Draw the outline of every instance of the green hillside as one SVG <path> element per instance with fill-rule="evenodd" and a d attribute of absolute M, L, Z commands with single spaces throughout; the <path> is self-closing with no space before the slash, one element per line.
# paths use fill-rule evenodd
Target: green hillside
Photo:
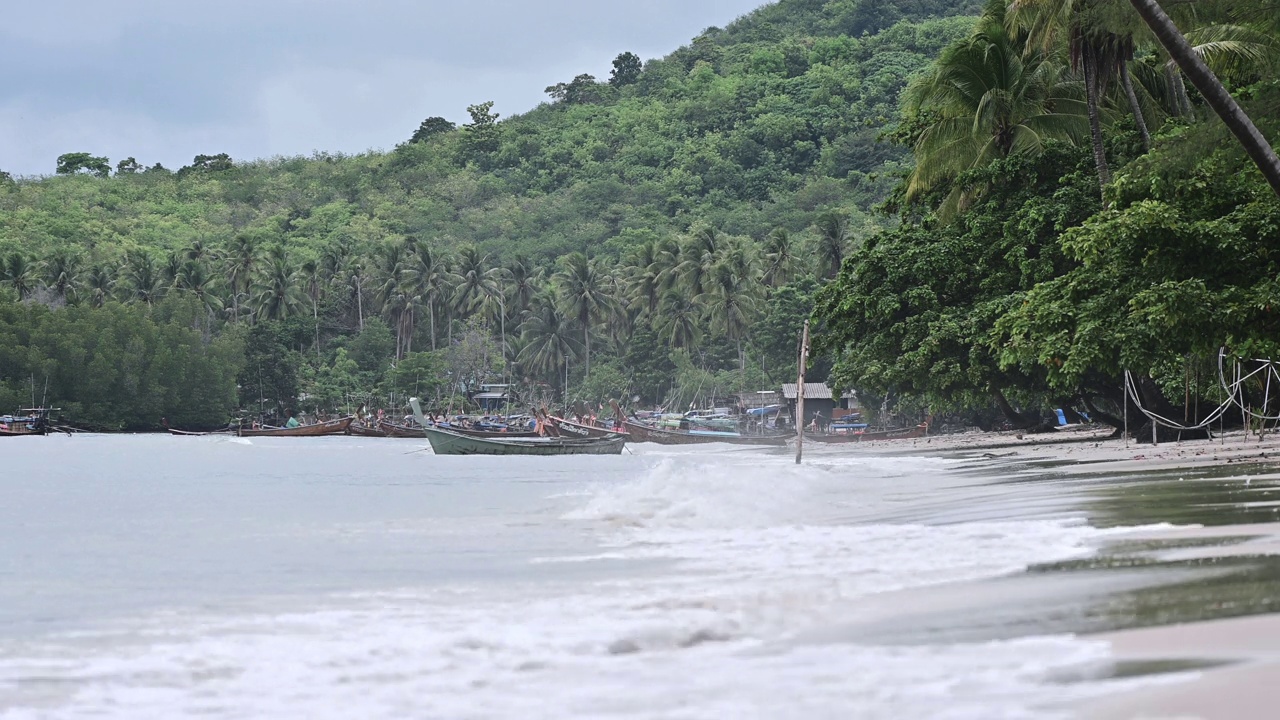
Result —
<path fill-rule="evenodd" d="M 251 160 L 208 154 L 177 170 L 69 151 L 52 177 L 0 180 L 0 250 L 8 299 L 0 302 L 0 408 L 20 404 L 48 377 L 50 398 L 84 421 L 111 427 L 153 427 L 161 414 L 214 426 L 239 408 L 333 408 L 359 393 L 420 392 L 444 396 L 480 381 L 510 377 L 531 391 L 560 395 L 567 366 L 574 393 L 593 400 L 626 393 L 657 402 L 777 382 L 790 368 L 795 326 L 806 313 L 817 279 L 833 275 L 852 241 L 891 221 L 872 212 L 911 166 L 907 150 L 878 139 L 896 121 L 902 88 L 948 44 L 970 31 L 973 1 L 906 0 L 888 5 L 854 0 L 783 0 L 700 36 L 668 56 L 642 64 L 622 53 L 609 77 L 578 76 L 548 88 L 548 102 L 522 115 L 501 119 L 489 103 L 477 102 L 463 128 L 432 117 L 391 152 Z M 151 351 L 124 367 L 112 357 L 131 345 L 93 336 L 185 332 L 181 361 L 197 366 L 216 350 L 223 385 L 192 401 L 184 374 L 152 366 Z"/>

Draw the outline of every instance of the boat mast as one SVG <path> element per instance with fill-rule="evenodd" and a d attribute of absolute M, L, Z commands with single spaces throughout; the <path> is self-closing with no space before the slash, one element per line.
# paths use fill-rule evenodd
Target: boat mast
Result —
<path fill-rule="evenodd" d="M 806 318 L 804 323 L 801 343 L 799 353 L 799 371 L 797 387 L 797 414 L 796 418 L 797 438 L 796 464 L 801 464 L 802 460 L 804 432 L 804 418 L 805 378 L 809 340 L 809 322 Z"/>

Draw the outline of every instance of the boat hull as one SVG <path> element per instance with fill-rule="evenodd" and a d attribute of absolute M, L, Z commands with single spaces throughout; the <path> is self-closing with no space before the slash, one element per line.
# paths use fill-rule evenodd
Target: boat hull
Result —
<path fill-rule="evenodd" d="M 354 418 L 349 417 L 319 423 L 291 428 L 266 428 L 256 429 L 240 428 L 238 432 L 240 437 L 311 437 L 341 434 L 346 433 Z"/>
<path fill-rule="evenodd" d="M 570 421 L 562 418 L 550 417 L 549 421 L 564 438 L 577 438 L 581 439 L 594 438 L 627 437 L 627 433 Z"/>
<path fill-rule="evenodd" d="M 546 438 L 502 439 L 475 437 L 439 428 L 430 427 L 423 429 L 436 455 L 492 455 L 505 456 L 509 455 L 532 456 L 583 455 L 617 455 L 622 452 L 625 442 L 624 437 L 583 440 L 570 440 Z"/>
<path fill-rule="evenodd" d="M 833 444 L 866 442 L 884 440 L 910 439 L 923 437 L 927 430 L 927 425 L 919 425 L 914 427 L 867 433 L 840 435 L 805 435 L 805 440 L 810 441 Z"/>
<path fill-rule="evenodd" d="M 717 435 L 703 435 L 680 431 L 659 429 L 630 421 L 623 422 L 634 442 L 651 442 L 667 445 L 682 445 L 724 443 L 738 445 L 776 447 L 784 447 L 791 435 L 747 436 Z"/>
<path fill-rule="evenodd" d="M 353 422 L 348 428 L 347 433 L 354 436 L 367 437 L 377 437 L 382 438 L 389 437 L 387 433 L 378 427 L 356 422 Z"/>

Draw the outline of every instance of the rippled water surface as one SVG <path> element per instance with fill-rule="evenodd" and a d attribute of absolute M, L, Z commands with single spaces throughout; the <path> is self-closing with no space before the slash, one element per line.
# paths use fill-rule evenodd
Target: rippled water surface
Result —
<path fill-rule="evenodd" d="M 1105 644 L 1066 635 L 1027 632 L 1010 639 L 961 642 L 940 633 L 898 644 L 860 639 L 848 626 L 932 589 L 1018 573 L 1029 566 L 1088 558 L 1115 530 L 1097 530 L 1082 520 L 1073 494 L 1030 484 L 992 483 L 945 459 L 811 453 L 801 468 L 785 452 L 713 446 L 692 450 L 639 446 L 619 457 L 513 458 L 435 457 L 411 441 L 348 438 L 266 439 L 76 436 L 9 440 L 0 451 L 0 718 L 915 718 L 1056 717 L 1070 700 L 1104 690 Z"/>

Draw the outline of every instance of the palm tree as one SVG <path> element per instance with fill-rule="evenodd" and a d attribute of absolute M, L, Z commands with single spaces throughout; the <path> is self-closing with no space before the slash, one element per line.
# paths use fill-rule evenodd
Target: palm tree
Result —
<path fill-rule="evenodd" d="M 401 358 L 407 351 L 414 328 L 414 313 L 420 299 L 415 291 L 416 271 L 412 266 L 414 258 L 408 241 L 392 241 L 382 246 L 378 266 L 381 280 L 376 289 L 376 297 L 384 315 L 396 332 L 396 359 Z"/>
<path fill-rule="evenodd" d="M 65 302 L 77 294 L 81 280 L 79 256 L 65 248 L 54 252 L 45 265 L 46 286 L 54 292 L 61 301 Z"/>
<path fill-rule="evenodd" d="M 904 97 L 908 112 L 925 121 L 913 144 L 917 165 L 908 180 L 907 201 L 915 201 L 942 182 L 952 180 L 965 171 L 986 166 L 990 161 L 1021 152 L 1038 152 L 1045 140 L 1054 138 L 1075 141 L 1089 132 L 1087 102 L 1081 101 L 1081 85 L 1064 77 L 1065 66 L 1041 52 L 1024 53 L 1021 45 L 1008 32 L 1001 17 L 988 14 L 979 23 L 971 36 L 947 48 L 929 71 L 910 83 Z M 970 194 L 955 187 L 942 207 L 942 215 L 948 216 L 967 202 Z"/>
<path fill-rule="evenodd" d="M 430 324 L 431 348 L 435 351 L 437 342 L 436 327 L 437 303 L 442 298 L 448 297 L 451 291 L 450 282 L 452 275 L 449 269 L 449 260 L 447 256 L 424 244 L 418 244 L 415 253 L 417 260 L 415 269 L 418 287 L 418 295 L 425 301 Z"/>
<path fill-rule="evenodd" d="M 232 302 L 233 320 L 238 323 L 241 316 L 240 299 L 248 295 L 259 260 L 259 250 L 256 242 L 248 235 L 241 234 L 234 237 L 228 249 L 226 260 L 227 279 Z"/>
<path fill-rule="evenodd" d="M 150 307 L 163 293 L 163 286 L 160 271 L 152 257 L 144 251 L 135 251 L 127 254 L 124 269 L 124 279 L 131 299 L 145 303 Z"/>
<path fill-rule="evenodd" d="M 736 263 L 730 257 L 715 265 L 711 273 L 708 291 L 696 300 L 707 309 L 707 315 L 711 329 L 722 334 L 735 342 L 741 370 L 745 370 L 745 356 L 743 342 L 751 326 L 758 316 L 758 293 L 759 283 L 753 272 L 754 264 L 740 261 Z"/>
<path fill-rule="evenodd" d="M 1261 172 L 1276 194 L 1280 197 L 1280 158 L 1266 139 L 1178 29 L 1156 0 L 1130 0 L 1131 4 L 1151 30 L 1170 56 L 1232 133 Z"/>
<path fill-rule="evenodd" d="M 844 259 L 849 235 L 848 219 L 844 214 L 834 211 L 827 211 L 819 217 L 815 225 L 818 235 L 817 259 L 819 274 L 822 278 L 830 279 L 838 275 Z"/>
<path fill-rule="evenodd" d="M 178 291 L 190 294 L 197 300 L 205 311 L 206 315 L 211 317 L 224 308 L 224 304 L 217 292 L 218 279 L 210 274 L 207 263 L 194 259 L 188 259 L 183 263 L 178 272 L 175 285 Z"/>
<path fill-rule="evenodd" d="M 14 251 L 9 256 L 3 267 L 3 278 L 7 284 L 14 288 L 20 301 L 24 300 L 35 290 L 38 279 L 40 267 L 38 263 L 32 262 L 22 253 Z"/>
<path fill-rule="evenodd" d="M 557 383 L 564 373 L 565 365 L 569 357 L 578 357 L 581 347 L 574 335 L 572 323 L 561 310 L 563 304 L 555 285 L 534 298 L 521 325 L 521 342 L 523 346 L 518 356 L 520 361 L 529 371 L 540 374 L 543 378 L 554 377 Z"/>
<path fill-rule="evenodd" d="M 506 278 L 509 294 L 508 312 L 519 318 L 529 306 L 539 290 L 540 271 L 527 256 L 517 254 L 506 268 Z"/>
<path fill-rule="evenodd" d="M 285 249 L 277 245 L 270 253 L 255 287 L 254 298 L 254 311 L 259 318 L 270 320 L 283 320 L 294 314 L 302 304 L 300 286 L 301 277 L 292 264 Z"/>
<path fill-rule="evenodd" d="M 309 259 L 300 266 L 299 271 L 303 280 L 305 293 L 311 303 L 313 311 L 314 341 L 314 348 L 317 355 L 320 353 L 319 340 L 318 305 L 323 296 L 324 288 L 324 278 L 322 262 L 314 259 Z"/>
<path fill-rule="evenodd" d="M 663 273 L 665 269 L 661 263 L 661 249 L 658 241 L 649 240 L 634 249 L 623 264 L 622 285 L 630 301 L 629 307 L 647 317 L 651 317 L 656 313 L 663 288 Z"/>
<path fill-rule="evenodd" d="M 454 289 L 454 310 L 461 312 L 473 312 L 484 297 L 493 294 L 496 290 L 499 269 L 491 266 L 489 256 L 481 253 L 473 244 L 462 248 L 458 254 L 456 269 L 457 280 Z"/>
<path fill-rule="evenodd" d="M 664 292 L 660 303 L 658 321 L 654 330 L 660 339 L 677 348 L 689 347 L 697 343 L 702 334 L 700 321 L 702 313 L 700 306 L 685 293 L 674 288 Z"/>
<path fill-rule="evenodd" d="M 91 306 L 101 308 L 111 296 L 116 282 L 114 270 L 109 266 L 104 264 L 99 264 L 90 269 L 85 284 L 88 290 Z"/>
<path fill-rule="evenodd" d="M 555 275 L 555 280 L 561 291 L 562 306 L 566 315 L 575 318 L 583 334 L 585 363 L 583 376 L 590 377 L 591 333 L 595 323 L 608 312 L 613 302 L 606 285 L 607 274 L 597 261 L 590 260 L 581 252 L 575 252 L 561 258 L 560 262 L 561 268 Z"/>
<path fill-rule="evenodd" d="M 784 228 L 776 228 L 766 237 L 765 256 L 767 260 L 767 267 L 764 274 L 764 282 L 771 287 L 779 287 L 786 284 L 793 278 L 793 265 L 795 261 L 793 243 L 790 233 Z"/>
<path fill-rule="evenodd" d="M 702 294 L 705 290 L 704 285 L 711 268 L 715 261 L 720 241 L 720 234 L 711 227 L 700 227 L 692 233 L 681 247 L 680 260 L 676 270 L 680 282 L 691 297 Z"/>

